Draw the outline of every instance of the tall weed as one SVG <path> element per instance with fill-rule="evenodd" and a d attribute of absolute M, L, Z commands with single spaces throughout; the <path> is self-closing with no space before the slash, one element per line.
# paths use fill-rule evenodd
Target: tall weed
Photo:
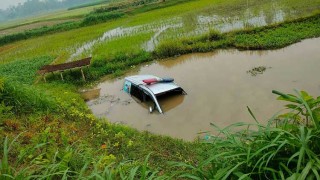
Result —
<path fill-rule="evenodd" d="M 16 169 L 12 166 L 12 162 L 9 161 L 9 156 L 10 150 L 19 136 L 18 136 L 9 144 L 7 136 L 4 141 L 4 147 L 0 165 L 0 178 L 5 180 L 8 179 L 81 179 L 107 179 L 111 180 L 116 179 L 130 180 L 137 179 L 167 179 L 168 177 L 164 175 L 159 175 L 159 171 L 151 169 L 148 164 L 150 154 L 147 156 L 142 164 L 137 163 L 133 161 L 125 161 L 117 164 L 113 162 L 102 163 L 104 156 L 96 158 L 92 149 L 88 149 L 90 154 L 86 153 L 90 157 L 86 157 L 79 168 L 77 168 L 73 165 L 79 166 L 79 164 L 72 164 L 71 162 L 75 160 L 75 158 L 84 153 L 83 150 L 79 152 L 79 148 L 86 148 L 81 146 L 79 147 L 73 145 L 65 147 L 65 150 L 58 150 L 52 155 L 48 157 L 48 152 L 42 151 L 44 152 L 36 156 L 33 153 L 27 156 L 34 156 L 28 163 L 28 164 Z M 48 145 L 44 144 L 39 144 L 33 147 L 34 150 L 38 150 Z M 25 158 L 27 154 L 20 156 L 20 159 Z"/>
<path fill-rule="evenodd" d="M 316 124 L 310 127 L 303 125 L 291 125 L 289 129 L 286 123 L 278 127 L 273 127 L 273 123 L 275 116 L 266 127 L 259 124 L 253 124 L 237 123 L 222 129 L 213 124 L 211 125 L 221 133 L 221 137 L 211 136 L 210 141 L 205 142 L 211 145 L 211 150 L 205 153 L 203 160 L 196 165 L 188 164 L 179 162 L 173 163 L 173 167 L 184 167 L 188 172 L 180 172 L 177 177 L 181 178 L 200 179 L 312 179 L 314 178 L 319 179 L 320 163 L 320 135 L 320 131 Z M 316 100 L 304 92 L 299 93 L 295 96 L 273 91 L 275 93 L 280 95 L 281 99 L 296 103 L 305 108 L 305 114 L 301 114 L 305 118 L 312 117 L 314 113 L 318 113 L 320 109 L 314 108 Z M 239 132 L 234 132 L 234 128 L 242 127 L 242 129 L 247 129 Z M 255 126 L 257 130 L 249 130 L 251 126 Z M 254 116 L 250 109 L 249 113 Z M 290 105 L 286 107 L 294 107 Z"/>

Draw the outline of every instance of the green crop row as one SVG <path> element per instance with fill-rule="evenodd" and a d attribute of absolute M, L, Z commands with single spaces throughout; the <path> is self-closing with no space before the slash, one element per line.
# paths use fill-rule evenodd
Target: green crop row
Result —
<path fill-rule="evenodd" d="M 81 21 L 77 22 L 72 21 L 54 25 L 50 27 L 46 26 L 39 28 L 28 30 L 18 33 L 7 35 L 0 37 L 0 46 L 14 42 L 44 35 L 49 34 L 66 31 L 96 24 L 101 23 L 120 18 L 124 16 L 130 12 L 125 10 L 118 11 L 114 11 L 123 8 L 120 4 L 116 6 L 113 6 L 118 8 L 109 10 L 109 8 L 105 9 L 106 8 L 99 8 L 90 13 L 87 14 Z M 141 8 L 137 8 L 137 10 L 132 12 L 140 13 L 156 9 L 164 8 L 170 6 L 176 5 L 177 4 L 185 2 L 183 1 L 177 0 L 179 1 L 172 1 L 166 2 L 159 4 L 154 4 L 149 5 L 149 2 Z M 135 5 L 140 5 L 140 3 L 144 4 L 143 1 L 137 1 Z M 131 5 L 126 5 L 125 8 L 131 8 Z"/>
<path fill-rule="evenodd" d="M 102 1 L 98 1 L 90 3 L 83 4 L 69 8 L 68 9 L 68 10 L 81 9 L 81 8 L 93 6 L 98 5 L 104 4 L 108 2 L 109 1 L 103 0 Z"/>

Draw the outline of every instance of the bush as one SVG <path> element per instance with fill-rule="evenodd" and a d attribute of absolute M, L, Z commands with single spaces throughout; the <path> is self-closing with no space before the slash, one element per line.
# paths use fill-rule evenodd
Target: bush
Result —
<path fill-rule="evenodd" d="M 52 98 L 49 97 L 43 92 L 34 86 L 26 85 L 21 84 L 21 83 L 5 81 L 4 88 L 2 96 L 2 102 L 3 100 L 5 106 L 9 107 L 11 106 L 12 107 L 12 111 L 17 114 L 32 113 L 40 111 L 44 112 L 49 111 L 53 112 L 57 110 L 57 106 Z"/>
<path fill-rule="evenodd" d="M 103 22 L 110 21 L 108 20 L 113 20 L 124 16 L 126 14 L 119 12 L 105 12 L 103 13 L 95 13 L 87 15 L 83 20 L 81 24 L 83 26 L 91 25 L 96 24 Z"/>
<path fill-rule="evenodd" d="M 92 77 L 88 80 L 95 80 L 99 78 L 104 75 L 111 74 L 116 72 L 116 75 L 122 75 L 124 70 L 126 70 L 135 65 L 152 60 L 152 56 L 149 52 L 141 51 L 140 52 L 132 54 L 127 54 L 123 52 L 119 52 L 111 59 L 105 59 L 101 57 L 94 59 L 90 67 L 90 68 L 89 76 Z"/>
<path fill-rule="evenodd" d="M 155 53 L 156 56 L 162 58 L 171 57 L 182 54 L 185 54 L 183 50 L 186 47 L 183 47 L 183 44 L 178 41 L 171 40 L 167 40 L 169 41 L 161 42 L 157 47 Z"/>
<path fill-rule="evenodd" d="M 0 77 L 0 124 L 2 119 L 3 120 L 10 117 L 13 114 L 11 113 L 12 107 L 10 106 L 5 105 L 4 100 L 3 102 L 4 98 L 4 93 L 3 95 L 5 88 L 5 82 L 4 78 Z"/>
<path fill-rule="evenodd" d="M 210 30 L 207 36 L 207 39 L 210 41 L 215 41 L 220 40 L 226 37 L 221 33 L 215 30 Z"/>

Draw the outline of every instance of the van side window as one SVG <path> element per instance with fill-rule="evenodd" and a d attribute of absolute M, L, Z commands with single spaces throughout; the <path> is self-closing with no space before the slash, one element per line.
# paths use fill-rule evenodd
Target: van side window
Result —
<path fill-rule="evenodd" d="M 131 86 L 131 90 L 130 94 L 138 99 L 142 102 L 145 102 L 151 100 L 153 99 L 151 98 L 149 93 L 146 92 L 137 86 L 133 84 Z"/>
<path fill-rule="evenodd" d="M 139 99 L 141 101 L 143 101 L 143 91 L 137 86 L 133 84 L 132 83 L 131 88 L 130 94 L 135 97 Z"/>

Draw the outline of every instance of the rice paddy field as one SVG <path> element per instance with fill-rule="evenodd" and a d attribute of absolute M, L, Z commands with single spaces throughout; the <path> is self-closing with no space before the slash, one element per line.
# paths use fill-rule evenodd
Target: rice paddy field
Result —
<path fill-rule="evenodd" d="M 0 32 L 3 30 L 12 28 L 19 27 L 42 22 L 46 25 L 45 23 L 56 20 L 70 20 L 78 18 L 80 18 L 94 10 L 95 9 L 105 5 L 101 4 L 99 5 L 91 6 L 82 8 L 69 10 L 65 9 L 54 11 L 47 13 L 43 13 L 39 15 L 35 16 L 28 17 L 20 19 L 14 20 L 8 22 L 0 23 Z M 40 25 L 36 26 L 39 27 Z"/>
<path fill-rule="evenodd" d="M 207 68 L 210 74 L 211 69 L 218 68 L 216 78 L 222 77 L 223 70 L 218 67 L 233 67 L 227 70 L 230 74 L 229 83 L 239 78 L 245 82 L 252 81 L 252 86 L 265 93 L 265 83 L 260 79 L 265 79 L 271 84 L 274 76 L 266 76 L 274 71 L 279 74 L 277 81 L 280 87 L 288 88 L 282 79 L 290 79 L 290 87 L 299 84 L 301 88 L 312 84 L 311 93 L 317 92 L 316 80 L 312 80 L 313 72 L 317 72 L 315 65 L 306 64 L 290 66 L 290 63 L 301 62 L 299 57 L 310 57 L 309 62 L 317 62 L 317 54 L 296 55 L 293 62 L 290 57 L 306 48 L 314 54 L 320 35 L 320 0 L 185 0 L 141 1 L 136 7 L 129 3 L 136 1 L 128 1 L 129 7 L 117 3 L 113 6 L 97 5 L 53 12 L 0 25 L 0 80 L 0 179 L 267 179 L 320 179 L 320 121 L 320 97 L 304 91 L 284 92 L 272 90 L 287 110 L 279 112 L 272 117 L 263 117 L 255 114 L 255 107 L 246 106 L 247 115 L 242 118 L 252 118 L 247 123 L 223 124 L 228 127 L 219 127 L 214 123 L 208 124 L 208 129 L 213 129 L 214 133 L 207 132 L 205 136 L 191 140 L 195 136 L 185 133 L 189 141 L 170 137 L 165 133 L 153 134 L 140 128 L 140 131 L 120 123 L 110 123 L 122 121 L 117 119 L 108 120 L 108 116 L 95 116 L 79 93 L 84 89 L 90 88 L 107 78 L 106 89 L 117 89 L 121 80 L 113 78 L 126 74 L 129 69 L 142 68 L 142 72 L 157 72 L 172 66 L 176 68 L 181 79 L 191 74 L 178 67 L 188 67 L 192 73 L 195 67 Z M 58 73 L 47 74 L 47 83 L 43 82 L 41 76 L 36 73 L 42 66 L 73 61 L 90 56 L 92 60 L 91 66 L 83 70 L 86 75 L 86 83 L 81 79 L 80 70 L 64 71 L 64 82 Z M 210 106 L 199 109 L 205 112 L 223 112 L 222 117 L 229 117 L 239 110 L 231 110 L 225 105 L 212 110 Z M 193 115 L 191 106 L 195 103 L 202 104 L 194 95 L 194 100 L 186 98 L 187 106 L 180 105 L 190 111 L 180 122 L 188 121 L 188 114 Z M 229 103 L 244 97 L 240 94 L 235 98 L 231 91 L 221 91 L 229 95 L 229 100 L 216 93 L 221 102 Z M 251 102 L 260 100 L 258 109 L 264 109 L 264 99 L 271 96 L 256 93 L 258 97 L 250 97 Z M 294 74 L 292 66 L 300 73 L 304 67 L 308 81 L 298 76 L 287 77 L 286 72 Z M 204 63 L 200 66 L 196 60 L 183 60 L 183 57 L 202 57 Z M 316 38 L 284 50 L 280 49 L 308 38 Z M 286 71 L 261 66 L 261 62 L 280 68 L 287 68 Z M 176 57 L 181 55 L 196 52 L 213 52 L 208 55 L 199 54 Z M 199 124 L 204 116 L 191 117 L 195 124 Z M 139 117 L 160 116 L 156 113 L 138 117 L 134 120 L 139 122 Z M 74 20 L 71 24 L 62 24 L 60 29 L 53 29 L 59 24 Z M 269 98 L 269 109 L 278 109 L 279 105 L 273 106 Z M 221 86 L 233 87 L 221 79 Z M 252 77 L 244 71 L 257 73 L 257 77 Z M 207 78 L 206 72 L 198 69 L 200 75 Z M 54 27 L 50 32 L 40 26 Z M 287 60 L 277 64 L 282 55 Z M 225 61 L 211 60 L 221 56 Z M 146 127 L 151 123 L 145 118 Z M 266 72 L 261 77 L 259 70 Z M 278 56 L 271 61 L 266 59 Z M 203 95 L 202 101 L 208 101 Z M 229 57 L 236 57 L 231 62 Z M 162 62 L 163 58 L 171 58 Z M 221 64 L 215 67 L 213 63 Z M 256 83 L 263 85 L 255 87 Z M 262 117 L 264 123 L 259 122 Z M 185 87 L 194 88 L 190 85 Z"/>
<path fill-rule="evenodd" d="M 112 57 L 115 51 L 122 53 L 124 52 L 129 53 L 128 49 L 138 49 L 152 51 L 153 48 L 146 48 L 148 43 L 155 47 L 159 42 L 174 38 L 191 37 L 207 33 L 211 30 L 216 30 L 222 32 L 267 25 L 306 16 L 311 15 L 319 10 L 319 1 L 313 0 L 305 2 L 299 1 L 243 1 L 212 1 L 203 0 L 199 1 L 191 1 L 174 6 L 155 10 L 123 18 L 109 22 L 60 33 L 38 37 L 0 47 L 1 56 L 0 57 L 2 62 L 6 62 L 19 59 L 24 59 L 36 56 L 48 55 L 57 58 L 61 59 L 61 62 L 68 60 L 71 57 L 75 59 L 91 55 L 94 57 L 103 57 L 108 58 Z M 114 47 L 109 44 L 122 40 L 127 42 L 125 46 Z M 87 48 L 82 47 L 91 42 L 95 40 L 95 43 Z M 108 36 L 101 41 L 98 40 L 104 36 Z M 86 50 L 82 52 L 77 52 L 81 48 Z"/>

